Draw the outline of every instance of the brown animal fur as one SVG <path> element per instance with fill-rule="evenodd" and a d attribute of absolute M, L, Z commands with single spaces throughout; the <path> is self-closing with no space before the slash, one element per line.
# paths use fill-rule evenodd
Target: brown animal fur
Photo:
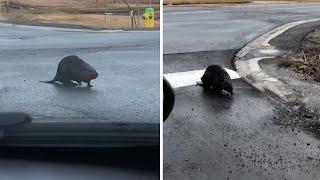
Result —
<path fill-rule="evenodd" d="M 231 94 L 233 94 L 233 89 L 230 76 L 229 75 L 226 71 L 225 69 L 218 65 L 210 65 L 206 70 L 204 74 L 201 79 L 202 83 L 201 86 L 206 89 L 209 90 L 220 93 L 222 90 L 226 90 L 227 91 Z"/>
<path fill-rule="evenodd" d="M 88 87 L 92 87 L 91 83 L 90 85 L 92 79 L 98 78 L 98 74 L 95 69 L 88 64 L 77 56 L 71 55 L 73 56 L 68 56 L 63 58 L 60 62 L 58 66 L 57 72 L 53 80 L 47 81 L 41 81 L 39 82 L 50 83 L 54 83 L 57 81 L 67 86 L 74 86 L 78 85 L 72 82 L 72 81 L 76 81 L 80 86 L 82 82 L 86 82 L 88 85 Z"/>

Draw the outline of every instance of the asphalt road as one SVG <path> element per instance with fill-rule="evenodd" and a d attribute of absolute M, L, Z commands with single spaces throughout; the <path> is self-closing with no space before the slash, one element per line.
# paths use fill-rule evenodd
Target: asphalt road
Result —
<path fill-rule="evenodd" d="M 176 93 L 176 103 L 172 113 L 164 125 L 164 179 L 171 179 L 309 179 L 320 179 L 319 154 L 319 143 L 318 139 L 306 132 L 297 128 L 279 126 L 274 123 L 274 119 L 278 114 L 278 109 L 274 106 L 273 101 L 268 100 L 265 95 L 257 91 L 240 79 L 233 79 L 235 95 L 231 97 L 227 95 L 213 95 L 207 94 L 198 86 L 186 86 L 175 89 Z M 243 46 L 258 36 L 282 24 L 298 20 L 320 17 L 320 4 L 314 3 L 307 4 L 293 4 L 241 5 L 203 8 L 199 7 L 164 7 L 164 74 L 185 72 L 203 69 L 210 64 L 219 64 L 226 68 L 232 69 L 232 55 Z"/>
<path fill-rule="evenodd" d="M 159 123 L 159 36 L 159 31 L 142 32 L 70 32 L 54 30 L 47 28 L 0 27 L 0 70 L 1 74 L 0 81 L 0 111 L 20 111 L 31 114 L 35 122 L 97 122 L 127 122 L 150 123 Z M 84 87 L 68 88 L 57 85 L 42 83 L 37 81 L 52 79 L 55 75 L 58 62 L 64 57 L 70 55 L 76 55 L 83 59 L 95 68 L 99 74 L 98 78 L 92 81 L 93 88 Z"/>
<path fill-rule="evenodd" d="M 312 18 L 320 17 L 319 8 L 320 5 L 316 3 L 310 3 L 306 4 L 279 4 L 257 5 L 253 4 L 249 5 L 241 5 L 203 8 L 199 7 L 184 7 L 164 8 L 164 54 L 180 53 L 202 51 L 213 50 L 236 49 L 241 47 L 259 35 L 271 29 L 287 22 Z"/>

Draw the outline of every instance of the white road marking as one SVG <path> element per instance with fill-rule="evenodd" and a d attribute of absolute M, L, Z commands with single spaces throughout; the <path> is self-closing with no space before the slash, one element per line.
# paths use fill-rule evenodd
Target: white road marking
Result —
<path fill-rule="evenodd" d="M 205 71 L 205 69 L 201 70 L 196 70 L 192 71 L 180 72 L 164 74 L 164 75 L 170 83 L 174 89 L 175 88 L 184 87 L 189 86 L 196 85 L 197 82 L 202 80 L 201 79 L 201 78 Z M 230 69 L 225 68 L 225 69 L 228 73 L 230 75 L 231 79 L 236 79 L 240 78 L 239 74 L 236 72 Z"/>

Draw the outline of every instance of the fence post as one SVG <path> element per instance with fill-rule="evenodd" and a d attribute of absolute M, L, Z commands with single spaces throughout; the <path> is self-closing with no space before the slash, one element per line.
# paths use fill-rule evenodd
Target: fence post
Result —
<path fill-rule="evenodd" d="M 138 16 L 137 14 L 138 22 L 138 28 L 140 28 L 140 0 L 136 0 L 138 1 Z"/>
<path fill-rule="evenodd" d="M 10 7 L 9 3 L 11 2 L 7 1 L 6 2 L 6 11 L 8 14 L 9 10 L 9 5 Z"/>
<path fill-rule="evenodd" d="M 134 12 L 133 10 L 130 10 L 130 14 L 131 22 L 132 30 L 134 28 L 134 24 L 133 20 Z"/>

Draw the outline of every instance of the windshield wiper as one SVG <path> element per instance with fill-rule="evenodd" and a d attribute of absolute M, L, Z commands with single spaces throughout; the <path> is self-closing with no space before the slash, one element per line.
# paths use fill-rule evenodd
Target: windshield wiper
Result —
<path fill-rule="evenodd" d="M 159 129 L 160 127 L 158 123 L 148 123 L 144 124 L 138 123 L 127 123 L 123 124 L 119 123 L 91 122 L 84 123 L 70 122 L 39 122 L 39 120 L 33 120 L 28 114 L 19 112 L 8 112 L 4 113 L 0 113 L 0 149 L 3 147 L 77 147 L 92 147 L 96 148 L 101 147 L 143 147 L 159 145 L 160 137 Z"/>

